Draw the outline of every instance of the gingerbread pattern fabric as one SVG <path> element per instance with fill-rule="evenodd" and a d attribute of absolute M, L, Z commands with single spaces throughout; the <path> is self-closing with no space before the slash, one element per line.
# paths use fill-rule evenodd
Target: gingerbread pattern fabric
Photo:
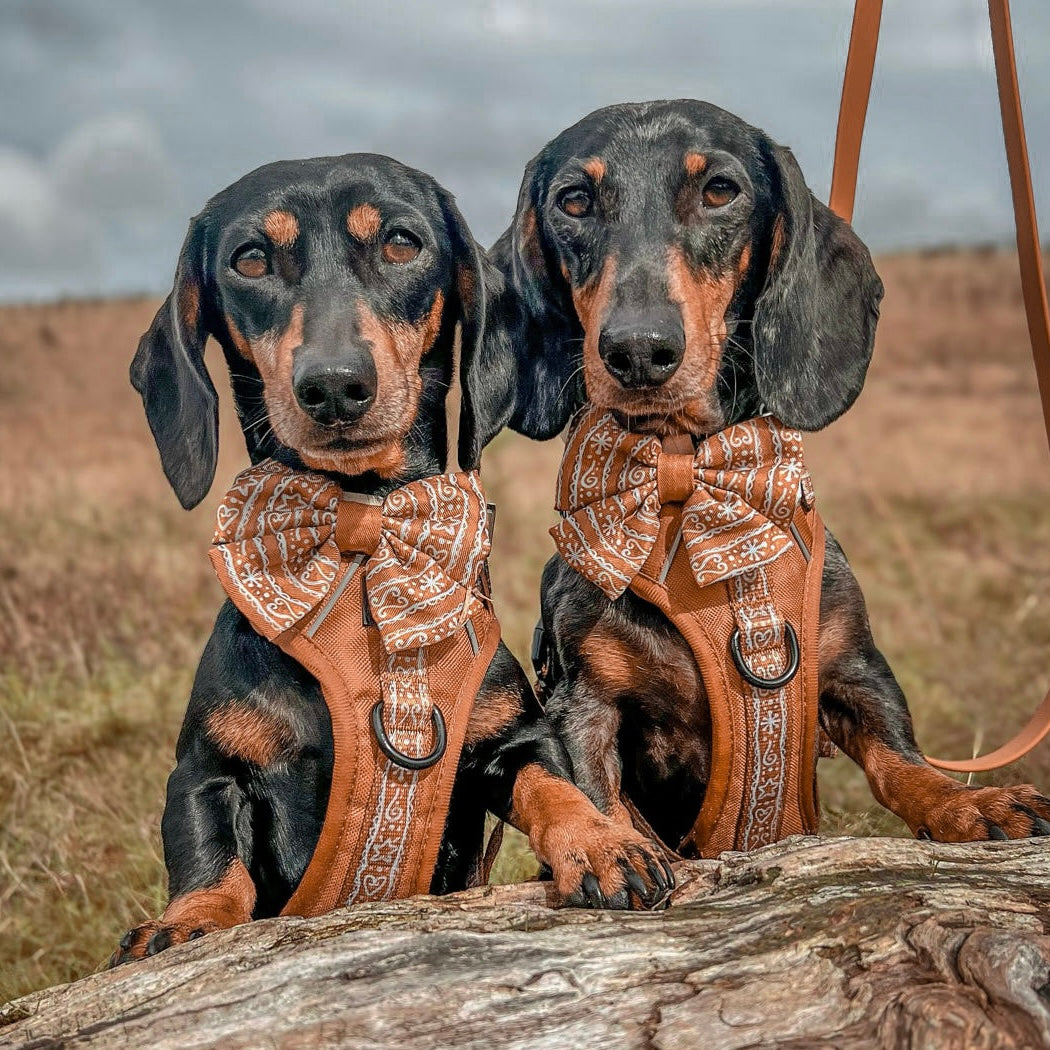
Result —
<path fill-rule="evenodd" d="M 320 838 L 307 870 L 283 913 L 312 915 L 357 902 L 389 899 L 428 892 L 444 830 L 451 790 L 473 702 L 499 640 L 499 627 L 480 583 L 490 544 L 487 506 L 476 472 L 452 473 L 410 482 L 380 500 L 347 493 L 325 476 L 266 461 L 240 474 L 219 508 L 211 561 L 226 592 L 254 629 L 292 656 L 318 679 L 331 717 L 335 751 L 330 797 Z"/>
<path fill-rule="evenodd" d="M 591 408 L 574 421 L 562 461 L 556 505 L 563 519 L 551 532 L 562 558 L 614 601 L 628 589 L 658 607 L 681 632 L 692 649 L 706 688 L 712 716 L 712 767 L 701 812 L 679 849 L 710 858 L 727 849 L 752 849 L 792 834 L 816 831 L 818 820 L 815 776 L 818 742 L 817 648 L 824 533 L 804 459 L 801 434 L 766 416 L 730 426 L 697 444 L 684 434 L 665 439 L 627 432 L 610 412 Z"/>

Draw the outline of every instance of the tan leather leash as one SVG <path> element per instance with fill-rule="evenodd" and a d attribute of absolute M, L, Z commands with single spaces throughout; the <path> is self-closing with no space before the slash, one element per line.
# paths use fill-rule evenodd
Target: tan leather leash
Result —
<path fill-rule="evenodd" d="M 852 221 L 864 126 L 869 102 L 881 20 L 882 0 L 856 0 L 838 118 L 829 205 L 832 211 L 848 223 Z"/>
<path fill-rule="evenodd" d="M 1048 444 L 1050 440 L 1050 318 L 1017 77 L 1008 0 L 989 0 L 989 14 L 1005 144 L 1011 183 L 1022 289 Z M 861 144 L 879 34 L 882 0 L 856 0 L 840 108 L 829 207 L 847 222 L 852 219 Z M 991 771 L 1020 759 L 1050 734 L 1050 691 L 1027 723 L 1015 737 L 985 756 L 956 762 L 926 757 L 930 764 L 946 770 L 966 773 Z"/>

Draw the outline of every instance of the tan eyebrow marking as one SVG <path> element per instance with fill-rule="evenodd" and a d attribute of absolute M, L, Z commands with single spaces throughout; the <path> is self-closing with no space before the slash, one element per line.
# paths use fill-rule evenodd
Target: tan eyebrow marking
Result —
<path fill-rule="evenodd" d="M 381 214 L 374 205 L 368 203 L 355 206 L 348 214 L 346 222 L 348 231 L 352 236 L 361 241 L 371 241 L 377 236 L 381 223 Z"/>
<path fill-rule="evenodd" d="M 707 164 L 707 159 L 705 155 L 697 152 L 687 152 L 684 157 L 684 165 L 687 173 L 692 176 L 699 175 L 705 171 Z"/>
<path fill-rule="evenodd" d="M 606 166 L 604 161 L 598 157 L 593 157 L 584 162 L 583 169 L 596 183 L 600 183 L 606 172 Z"/>
<path fill-rule="evenodd" d="M 266 234 L 274 244 L 280 247 L 289 247 L 294 243 L 300 232 L 298 221 L 295 216 L 285 210 L 280 209 L 269 212 L 265 217 L 263 224 Z"/>

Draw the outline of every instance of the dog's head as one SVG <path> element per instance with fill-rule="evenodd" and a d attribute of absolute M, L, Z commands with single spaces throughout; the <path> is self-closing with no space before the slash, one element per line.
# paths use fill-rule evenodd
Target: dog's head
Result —
<path fill-rule="evenodd" d="M 132 383 L 141 395 L 167 476 L 184 506 L 192 507 L 205 496 L 215 475 L 219 403 L 203 359 L 208 335 L 223 346 L 240 419 L 253 462 L 270 455 L 343 477 L 405 478 L 445 467 L 446 434 L 444 399 L 450 385 L 455 328 L 461 324 L 463 403 L 460 437 L 463 466 L 475 466 L 481 449 L 501 424 L 484 420 L 474 404 L 485 310 L 485 263 L 451 196 L 427 176 L 383 156 L 359 155 L 273 163 L 256 170 L 215 196 L 192 222 L 179 259 L 173 289 L 140 343 L 131 368 Z"/>
<path fill-rule="evenodd" d="M 849 227 L 812 196 L 792 154 L 735 116 L 705 103 L 686 100 L 612 106 L 593 113 L 551 141 L 526 169 L 514 222 L 490 253 L 507 284 L 493 314 L 517 363 L 517 387 L 511 425 L 534 438 L 557 434 L 582 400 L 616 411 L 637 430 L 706 434 L 763 410 L 800 429 L 819 430 L 847 409 L 859 394 L 870 358 L 882 287 L 866 248 Z"/>

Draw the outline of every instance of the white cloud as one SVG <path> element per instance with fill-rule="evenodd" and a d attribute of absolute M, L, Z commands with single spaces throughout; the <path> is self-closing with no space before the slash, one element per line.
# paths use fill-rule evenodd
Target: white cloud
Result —
<path fill-rule="evenodd" d="M 0 149 L 0 290 L 5 298 L 35 298 L 56 293 L 91 294 L 105 289 L 139 290 L 157 282 L 158 264 L 149 259 L 155 252 L 158 232 L 169 223 L 178 198 L 169 160 L 156 130 L 141 117 L 115 115 L 90 121 L 74 129 L 48 156 L 40 158 L 14 148 Z M 139 267 L 143 257 L 148 260 L 145 274 Z M 160 273 L 172 268 L 167 259 Z"/>
<path fill-rule="evenodd" d="M 551 26 L 545 13 L 535 6 L 514 0 L 491 0 L 485 7 L 482 13 L 480 24 L 485 31 L 503 37 L 527 38 L 534 42 L 538 34 L 547 35 Z"/>
<path fill-rule="evenodd" d="M 169 206 L 177 196 L 171 165 L 157 131 L 142 117 L 117 115 L 102 118 L 76 128 L 56 149 L 49 164 L 55 189 L 70 206 L 82 208 L 99 219 L 128 217 Z"/>
<path fill-rule="evenodd" d="M 27 290 L 42 280 L 53 278 L 59 281 L 73 279 L 99 265 L 101 245 L 97 225 L 74 210 L 65 208 L 47 166 L 18 151 L 8 149 L 0 152 L 0 281 L 4 286 Z"/>

